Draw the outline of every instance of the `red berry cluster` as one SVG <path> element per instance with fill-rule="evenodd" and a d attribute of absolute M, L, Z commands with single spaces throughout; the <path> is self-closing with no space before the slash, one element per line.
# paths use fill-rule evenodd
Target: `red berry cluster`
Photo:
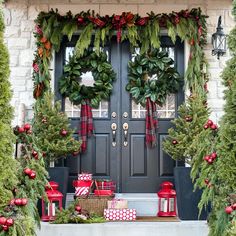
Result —
<path fill-rule="evenodd" d="M 217 157 L 217 153 L 215 152 L 211 153 L 210 155 L 206 155 L 203 159 L 209 164 L 212 164 Z"/>
<path fill-rule="evenodd" d="M 27 205 L 28 201 L 28 199 L 26 198 L 15 198 L 17 199 L 12 199 L 10 205 L 23 206 Z"/>
<path fill-rule="evenodd" d="M 21 127 L 18 127 L 18 131 L 19 133 L 23 133 L 26 132 L 27 134 L 31 134 L 32 133 L 30 124 L 27 123 L 25 124 Z"/>
<path fill-rule="evenodd" d="M 226 207 L 225 210 L 225 211 L 227 214 L 231 214 L 232 212 L 236 210 L 236 203 L 235 203 L 231 205 Z"/>
<path fill-rule="evenodd" d="M 30 169 L 31 168 L 25 168 L 24 171 L 25 174 L 28 175 L 30 179 L 35 179 L 36 177 L 36 172 L 35 171 Z"/>
<path fill-rule="evenodd" d="M 13 226 L 14 222 L 15 221 L 11 218 L 7 218 L 2 216 L 0 218 L 0 224 L 3 231 L 8 231 L 9 227 Z"/>
<path fill-rule="evenodd" d="M 216 124 L 214 124 L 212 120 L 208 120 L 206 124 L 204 125 L 204 129 L 208 129 L 209 128 L 213 130 L 217 130 L 218 128 Z"/>

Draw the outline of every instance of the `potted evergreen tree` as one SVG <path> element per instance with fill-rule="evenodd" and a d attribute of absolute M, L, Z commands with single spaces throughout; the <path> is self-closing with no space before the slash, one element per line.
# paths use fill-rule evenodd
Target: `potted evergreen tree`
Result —
<path fill-rule="evenodd" d="M 170 155 L 177 162 L 181 161 L 186 165 L 179 166 L 177 165 L 174 170 L 175 183 L 175 187 L 177 192 L 177 196 L 178 214 L 180 219 L 187 220 L 197 220 L 199 211 L 198 206 L 201 196 L 201 191 L 197 190 L 194 190 L 193 182 L 190 177 L 191 167 L 193 163 L 193 158 L 197 150 L 198 146 L 196 142 L 198 136 L 204 129 L 204 125 L 209 117 L 209 112 L 205 104 L 205 95 L 199 95 L 192 93 L 191 97 L 188 97 L 185 103 L 179 107 L 178 112 L 179 117 L 173 120 L 174 127 L 168 130 L 169 135 L 163 144 L 164 151 Z M 205 219 L 207 215 L 203 212 L 200 217 L 200 219 Z"/>
<path fill-rule="evenodd" d="M 74 139 L 73 135 L 74 131 L 69 127 L 69 122 L 67 117 L 65 113 L 61 112 L 60 102 L 54 102 L 54 95 L 50 92 L 46 92 L 42 98 L 36 101 L 34 108 L 33 131 L 36 137 L 38 142 L 37 144 L 41 151 L 44 157 L 45 162 L 48 169 L 50 179 L 59 183 L 59 189 L 63 194 L 65 196 L 67 192 L 67 185 L 68 181 L 69 171 L 68 167 L 61 166 L 59 167 L 55 167 L 59 160 L 66 158 L 70 154 L 78 155 L 81 146 L 81 142 Z M 65 197 L 63 203 L 65 206 Z"/>

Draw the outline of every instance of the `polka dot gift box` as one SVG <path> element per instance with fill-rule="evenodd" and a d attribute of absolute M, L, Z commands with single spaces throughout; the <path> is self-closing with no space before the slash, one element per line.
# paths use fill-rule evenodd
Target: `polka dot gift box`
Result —
<path fill-rule="evenodd" d="M 88 173 L 80 173 L 82 174 L 78 174 L 78 180 L 85 181 L 91 181 L 92 179 L 92 174 Z"/>
<path fill-rule="evenodd" d="M 136 210 L 134 209 L 104 209 L 104 218 L 108 221 L 135 221 L 136 219 Z"/>

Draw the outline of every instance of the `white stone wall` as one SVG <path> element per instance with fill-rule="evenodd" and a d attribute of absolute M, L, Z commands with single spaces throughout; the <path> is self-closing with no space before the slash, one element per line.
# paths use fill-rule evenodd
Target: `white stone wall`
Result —
<path fill-rule="evenodd" d="M 101 14 L 107 14 L 120 13 L 124 11 L 129 11 L 143 15 L 151 11 L 158 13 L 177 11 L 184 9 L 196 7 L 201 7 L 205 14 L 209 15 L 208 22 L 208 44 L 205 50 L 210 66 L 210 75 L 208 103 L 212 110 L 212 119 L 217 122 L 223 113 L 223 89 L 220 79 L 220 74 L 225 65 L 225 63 L 229 57 L 229 54 L 223 57 L 219 61 L 211 55 L 211 35 L 215 30 L 219 14 L 221 15 L 225 33 L 229 33 L 235 23 L 231 14 L 232 0 L 14 0 L 7 0 L 4 6 L 6 28 L 5 35 L 5 40 L 10 52 L 10 60 L 11 74 L 10 79 L 12 84 L 13 94 L 12 104 L 15 108 L 15 114 L 14 125 L 21 123 L 25 115 L 27 120 L 32 114 L 31 108 L 34 101 L 32 96 L 33 86 L 31 77 L 32 71 L 32 63 L 35 46 L 33 34 L 34 26 L 34 20 L 40 11 L 47 11 L 52 8 L 58 8 L 60 13 L 64 13 L 70 10 L 74 13 L 90 9 Z M 22 103 L 25 105 L 26 111 L 24 115 L 23 108 Z"/>

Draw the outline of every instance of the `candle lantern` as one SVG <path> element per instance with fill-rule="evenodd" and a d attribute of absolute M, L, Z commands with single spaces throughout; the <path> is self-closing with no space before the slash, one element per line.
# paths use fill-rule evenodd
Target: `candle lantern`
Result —
<path fill-rule="evenodd" d="M 55 220 L 55 216 L 56 210 L 62 210 L 62 201 L 63 195 L 62 193 L 58 191 L 58 184 L 55 182 L 51 181 L 45 188 L 46 190 L 46 194 L 48 198 L 48 202 L 46 201 L 42 198 L 42 215 L 41 220 L 44 221 L 51 221 Z"/>
<path fill-rule="evenodd" d="M 159 198 L 158 201 L 158 212 L 157 216 L 163 217 L 176 216 L 176 192 L 173 188 L 173 184 L 170 182 L 166 182 L 168 181 L 161 183 L 161 189 L 157 194 Z"/>

